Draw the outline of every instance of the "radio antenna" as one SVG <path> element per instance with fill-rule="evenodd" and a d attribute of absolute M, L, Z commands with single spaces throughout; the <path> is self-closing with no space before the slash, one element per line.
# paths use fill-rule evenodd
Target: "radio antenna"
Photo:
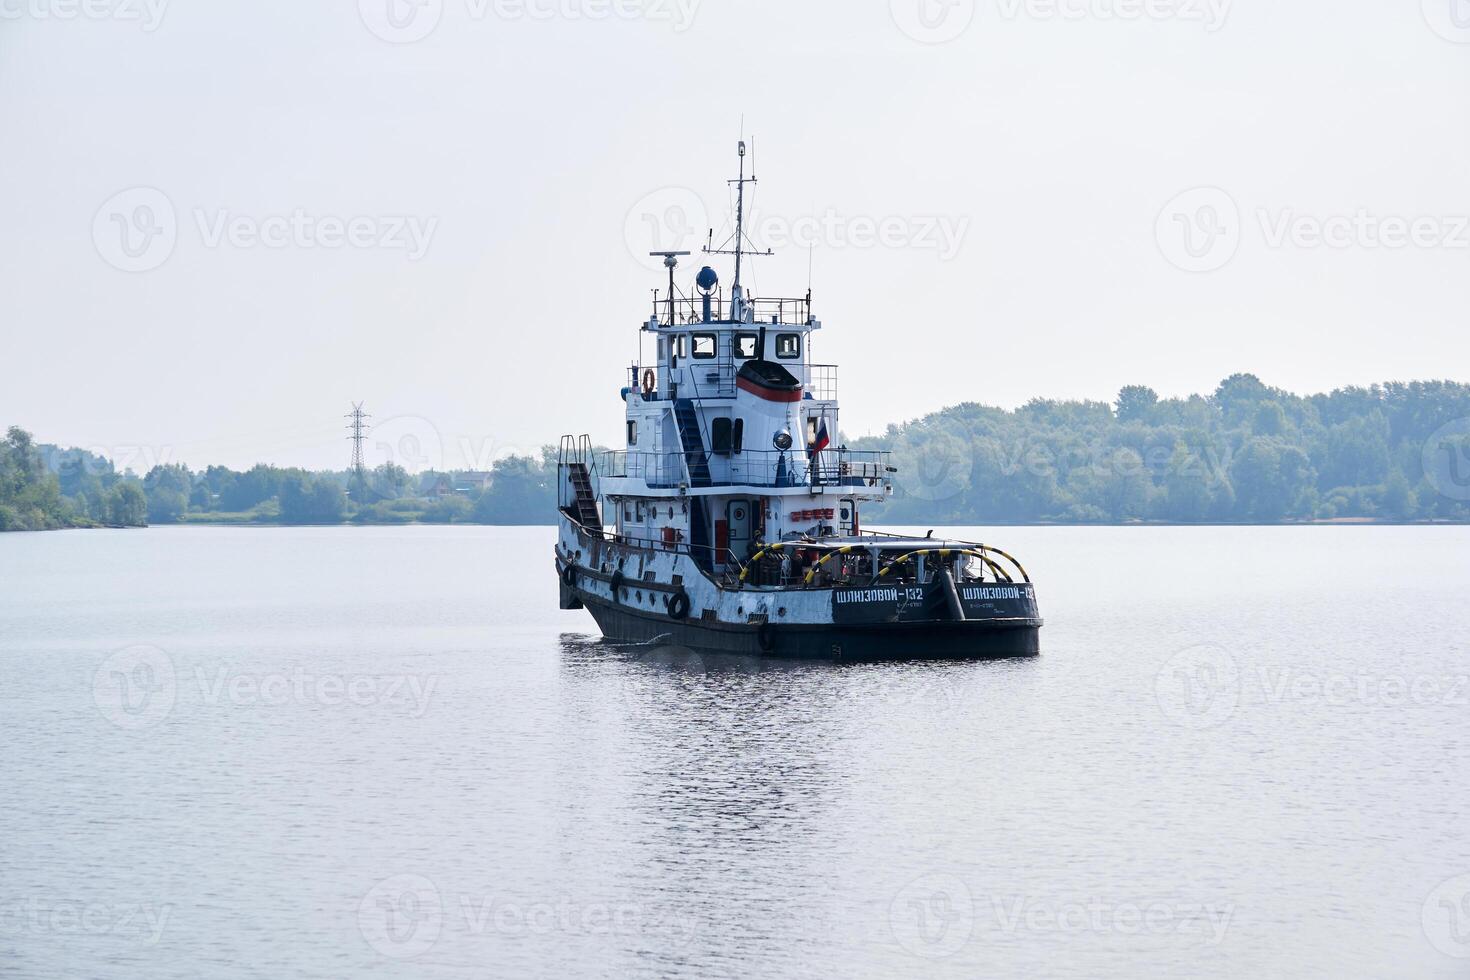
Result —
<path fill-rule="evenodd" d="M 740 165 L 738 178 L 728 182 L 737 186 L 736 224 L 733 239 L 734 249 L 729 248 L 730 240 L 720 249 L 705 248 L 706 254 L 733 255 L 735 259 L 735 269 L 731 305 L 731 319 L 737 322 L 744 322 L 746 305 L 741 282 L 743 256 L 747 254 L 765 256 L 774 254 L 769 249 L 764 252 L 752 249 L 747 253 L 745 236 L 743 232 L 745 185 L 757 183 L 753 169 L 750 177 L 745 177 L 745 157 L 748 150 L 743 138 L 738 144 L 738 153 Z"/>

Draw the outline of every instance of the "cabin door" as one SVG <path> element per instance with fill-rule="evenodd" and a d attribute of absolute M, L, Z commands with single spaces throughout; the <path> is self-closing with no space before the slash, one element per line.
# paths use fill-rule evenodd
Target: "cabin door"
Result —
<path fill-rule="evenodd" d="M 744 561 L 749 555 L 753 538 L 754 520 L 754 507 L 750 501 L 741 499 L 729 501 L 726 508 L 726 517 L 728 529 L 728 547 L 738 561 Z"/>

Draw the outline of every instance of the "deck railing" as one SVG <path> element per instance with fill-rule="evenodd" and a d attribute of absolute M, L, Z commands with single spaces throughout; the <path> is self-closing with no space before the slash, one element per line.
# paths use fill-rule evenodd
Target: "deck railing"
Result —
<path fill-rule="evenodd" d="M 707 452 L 695 455 L 704 459 L 711 475 L 709 486 L 795 487 L 810 486 L 863 489 L 880 489 L 886 486 L 892 472 L 890 452 L 828 449 L 811 458 L 803 449 L 781 452 L 769 450 L 724 454 Z M 685 454 L 626 451 L 609 451 L 600 456 L 599 469 L 602 478 L 630 478 L 644 480 L 650 487 L 665 489 L 687 484 Z"/>
<path fill-rule="evenodd" d="M 670 322 L 670 306 L 667 295 L 655 294 L 652 317 L 659 324 L 665 326 L 691 326 L 702 322 L 730 323 L 728 302 L 722 290 L 710 297 L 710 318 L 707 322 L 704 317 L 704 296 L 676 296 L 672 305 L 673 323 Z M 806 325 L 812 322 L 811 296 L 795 298 L 745 298 L 748 315 L 747 322 L 753 325 Z"/>

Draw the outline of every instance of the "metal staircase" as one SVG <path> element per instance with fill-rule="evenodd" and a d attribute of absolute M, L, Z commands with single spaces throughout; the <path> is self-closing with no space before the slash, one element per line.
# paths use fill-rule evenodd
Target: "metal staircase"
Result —
<path fill-rule="evenodd" d="M 590 529 L 601 529 L 602 523 L 596 497 L 593 491 L 589 472 L 585 463 L 575 462 L 568 465 L 568 475 L 574 491 L 574 499 L 572 505 L 575 516 L 582 525 Z"/>
<path fill-rule="evenodd" d="M 709 487 L 711 483 L 711 476 L 708 463 L 708 456 L 704 449 L 697 417 L 691 400 L 681 399 L 674 402 L 674 410 L 691 487 Z"/>
<path fill-rule="evenodd" d="M 562 510 L 584 527 L 600 534 L 603 527 L 597 495 L 593 485 L 591 442 L 589 436 L 578 437 L 566 436 L 562 438 L 559 460 L 559 504 Z"/>

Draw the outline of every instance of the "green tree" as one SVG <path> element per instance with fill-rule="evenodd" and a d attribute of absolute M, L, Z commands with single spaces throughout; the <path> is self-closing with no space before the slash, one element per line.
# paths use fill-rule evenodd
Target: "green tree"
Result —
<path fill-rule="evenodd" d="M 1259 404 L 1272 398 L 1273 392 L 1253 374 L 1235 374 L 1221 382 L 1214 395 L 1214 399 L 1228 425 L 1237 426 L 1244 424 L 1253 417 Z"/>
<path fill-rule="evenodd" d="M 1159 400 L 1156 392 L 1147 386 L 1129 385 L 1120 390 L 1116 405 L 1117 417 L 1120 422 L 1146 421 Z"/>
<path fill-rule="evenodd" d="M 1316 475 L 1307 456 L 1300 449 L 1266 437 L 1254 437 L 1232 462 L 1230 474 L 1242 516 L 1258 520 L 1277 521 L 1290 516 L 1298 516 L 1309 508 Z"/>
<path fill-rule="evenodd" d="M 1121 521 L 1141 519 L 1148 516 L 1152 485 L 1142 459 L 1135 450 L 1124 448 L 1113 453 L 1098 487 L 1097 503 L 1112 519 Z"/>
<path fill-rule="evenodd" d="M 147 525 L 147 499 L 141 486 L 132 479 L 117 483 L 107 494 L 107 523 L 121 527 L 139 527 Z"/>
<path fill-rule="evenodd" d="M 1382 501 L 1382 508 L 1387 515 L 1398 520 L 1408 520 L 1414 516 L 1417 509 L 1417 501 L 1416 496 L 1407 479 L 1400 470 L 1395 469 L 1388 476 L 1384 486 Z"/>
<path fill-rule="evenodd" d="M 42 454 L 28 433 L 18 427 L 10 427 L 0 447 L 0 504 L 5 510 L 0 516 L 0 528 L 7 530 L 39 530 L 68 526 L 74 523 L 74 513 L 62 497 L 58 477 L 47 470 Z"/>
<path fill-rule="evenodd" d="M 476 502 L 473 515 L 477 522 L 488 524 L 517 525 L 542 523 L 556 512 L 555 465 L 548 467 L 544 454 L 541 460 L 525 456 L 510 456 L 497 461 L 492 468 L 492 483 Z"/>
<path fill-rule="evenodd" d="M 1260 403 L 1256 408 L 1252 424 L 1252 430 L 1256 435 L 1275 436 L 1283 435 L 1287 426 L 1286 414 L 1280 404 L 1272 399 Z"/>
<path fill-rule="evenodd" d="M 1166 495 L 1164 513 L 1169 519 L 1184 522 L 1196 522 L 1206 520 L 1210 514 L 1214 497 L 1212 476 L 1206 464 L 1183 443 L 1178 442 L 1172 455 L 1165 481 Z"/>
<path fill-rule="evenodd" d="M 286 471 L 263 464 L 257 464 L 247 471 L 235 475 L 234 479 L 221 488 L 221 508 L 230 512 L 246 511 L 278 495 Z"/>
<path fill-rule="evenodd" d="M 341 485 L 331 478 L 315 477 L 299 473 L 290 473 L 282 479 L 279 493 L 280 515 L 283 522 L 306 524 L 333 524 L 342 522 L 346 509 L 346 495 Z"/>
<path fill-rule="evenodd" d="M 431 502 L 424 509 L 421 519 L 424 523 L 462 523 L 470 521 L 475 507 L 469 499 L 458 495 L 450 495 Z"/>
<path fill-rule="evenodd" d="M 175 523 L 187 512 L 189 499 L 193 486 L 192 475 L 183 464 L 156 465 L 144 476 L 143 487 L 148 503 L 148 520 L 152 523 Z"/>

